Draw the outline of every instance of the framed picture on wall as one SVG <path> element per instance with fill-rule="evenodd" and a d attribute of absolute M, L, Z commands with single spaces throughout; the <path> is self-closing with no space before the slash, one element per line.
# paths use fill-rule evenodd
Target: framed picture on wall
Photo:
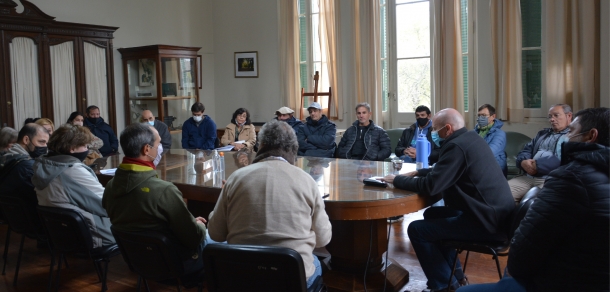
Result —
<path fill-rule="evenodd" d="M 234 58 L 234 62 L 235 78 L 258 78 L 258 62 L 257 51 L 250 52 L 236 52 Z"/>
<path fill-rule="evenodd" d="M 150 86 L 154 85 L 153 72 L 155 69 L 154 64 L 155 66 L 155 64 L 154 60 L 150 59 L 140 59 L 139 62 L 139 71 L 138 69 L 139 77 L 139 86 L 145 87 L 146 86 Z"/>

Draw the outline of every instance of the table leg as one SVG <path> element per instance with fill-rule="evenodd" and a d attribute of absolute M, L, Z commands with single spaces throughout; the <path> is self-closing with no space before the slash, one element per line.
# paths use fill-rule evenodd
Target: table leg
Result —
<path fill-rule="evenodd" d="M 330 291 L 364 291 L 364 271 L 367 270 L 366 283 L 366 291 L 382 291 L 385 283 L 387 291 L 397 291 L 409 281 L 409 272 L 392 259 L 385 263 L 383 255 L 387 250 L 387 219 L 377 219 L 375 220 L 331 220 L 333 231 L 331 242 L 325 247 L 331 255 L 330 262 L 330 270 L 324 274 L 324 282 Z M 385 277 L 387 269 L 387 280 Z"/>

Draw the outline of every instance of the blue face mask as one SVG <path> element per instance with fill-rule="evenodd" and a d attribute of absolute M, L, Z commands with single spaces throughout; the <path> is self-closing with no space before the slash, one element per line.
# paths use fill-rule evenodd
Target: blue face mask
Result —
<path fill-rule="evenodd" d="M 152 126 L 154 126 L 154 121 L 148 121 L 148 125 L 149 124 Z"/>
<path fill-rule="evenodd" d="M 446 127 L 444 125 L 443 127 L 435 131 L 432 131 L 431 133 L 431 137 L 433 141 L 437 147 L 440 147 L 440 142 L 444 140 L 444 138 L 441 138 L 438 134 L 438 132 L 444 128 Z"/>
<path fill-rule="evenodd" d="M 477 119 L 477 122 L 479 126 L 479 128 L 486 127 L 489 123 L 488 117 L 483 116 L 479 116 Z"/>

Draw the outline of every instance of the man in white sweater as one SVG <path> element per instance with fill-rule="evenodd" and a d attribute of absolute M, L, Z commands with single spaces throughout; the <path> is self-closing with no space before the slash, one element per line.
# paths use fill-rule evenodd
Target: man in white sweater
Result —
<path fill-rule="evenodd" d="M 286 247 L 296 250 L 303 258 L 307 280 L 308 288 L 321 273 L 320 261 L 312 253 L 314 248 L 326 246 L 331 238 L 332 229 L 321 195 L 315 182 L 305 171 L 293 165 L 297 157 L 298 144 L 296 136 L 290 125 L 277 121 L 272 121 L 265 124 L 259 133 L 260 149 L 252 164 L 236 171 L 229 177 L 221 193 L 214 210 L 209 216 L 208 231 L 210 237 L 215 241 L 226 241 L 230 244 L 247 244 Z"/>

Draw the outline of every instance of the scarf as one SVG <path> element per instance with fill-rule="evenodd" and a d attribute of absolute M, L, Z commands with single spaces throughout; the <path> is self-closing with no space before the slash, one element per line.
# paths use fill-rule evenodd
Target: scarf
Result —
<path fill-rule="evenodd" d="M 493 127 L 494 123 L 491 123 L 484 127 L 480 127 L 479 130 L 479 136 L 483 138 L 488 134 L 492 127 Z"/>

